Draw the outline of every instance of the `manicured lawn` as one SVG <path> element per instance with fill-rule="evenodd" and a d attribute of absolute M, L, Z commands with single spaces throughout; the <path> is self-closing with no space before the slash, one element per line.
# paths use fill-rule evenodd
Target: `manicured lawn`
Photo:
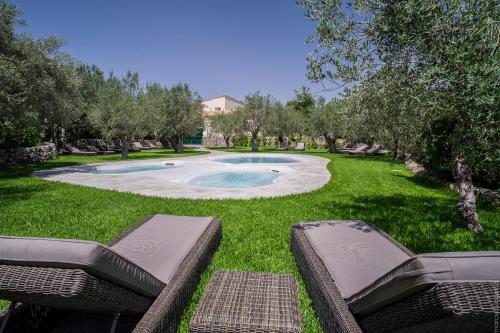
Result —
<path fill-rule="evenodd" d="M 294 274 L 299 281 L 301 309 L 304 332 L 322 332 L 311 306 L 290 250 L 290 226 L 300 221 L 336 219 L 360 219 L 375 224 L 399 241 L 417 253 L 447 251 L 498 250 L 500 246 L 500 209 L 479 202 L 479 214 L 486 231 L 480 235 L 469 233 L 457 225 L 455 209 L 457 195 L 452 191 L 412 178 L 402 164 L 390 164 L 385 158 L 369 158 L 334 155 L 318 151 L 308 153 L 332 159 L 328 166 L 333 177 L 326 186 L 314 192 L 280 198 L 242 201 L 236 200 L 179 200 L 155 198 L 46 181 L 28 176 L 30 172 L 43 168 L 79 163 L 116 160 L 118 156 L 88 157 L 66 157 L 36 166 L 20 167 L 0 172 L 0 234 L 6 235 L 75 238 L 106 242 L 147 215 L 160 213 L 180 215 L 207 216 L 219 216 L 223 222 L 223 240 L 208 269 L 204 274 L 190 306 L 183 317 L 181 332 L 187 332 L 188 323 L 207 283 L 213 272 L 221 269 L 280 272 Z M 165 153 L 154 151 L 130 155 L 132 158 L 164 157 Z"/>

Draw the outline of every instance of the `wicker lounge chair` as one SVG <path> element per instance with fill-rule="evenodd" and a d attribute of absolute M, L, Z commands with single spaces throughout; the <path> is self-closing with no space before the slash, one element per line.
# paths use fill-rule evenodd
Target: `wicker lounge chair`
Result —
<path fill-rule="evenodd" d="M 347 154 L 356 150 L 361 147 L 363 147 L 362 150 L 366 149 L 367 146 L 361 143 L 358 143 L 353 146 L 352 146 L 349 144 L 345 144 L 337 151 L 342 154 Z"/>
<path fill-rule="evenodd" d="M 305 144 L 302 142 L 297 143 L 296 145 L 293 149 L 293 150 L 300 151 L 304 151 L 305 149 Z"/>
<path fill-rule="evenodd" d="M 87 151 L 81 150 L 73 146 L 68 146 L 68 151 L 72 154 L 70 155 L 81 156 L 88 156 L 97 155 L 97 153 L 96 152 L 85 150 Z"/>
<path fill-rule="evenodd" d="M 286 142 L 279 142 L 279 144 L 277 148 L 276 149 L 281 151 L 285 151 L 288 150 L 288 143 Z"/>
<path fill-rule="evenodd" d="M 214 218 L 156 215 L 147 218 L 105 246 L 94 242 L 34 238 L 0 237 L 0 298 L 13 301 L 10 308 L 0 316 L 0 330 L 7 332 L 109 332 L 116 329 L 116 332 L 175 332 L 183 312 L 195 290 L 201 274 L 209 262 L 218 245 L 221 235 L 221 221 Z"/>
<path fill-rule="evenodd" d="M 364 144 L 351 151 L 348 151 L 348 154 L 355 155 L 364 155 L 366 150 L 368 149 L 368 145 Z"/>
<path fill-rule="evenodd" d="M 375 145 L 370 148 L 366 150 L 365 155 L 376 155 L 378 154 L 380 150 L 380 146 L 376 145 Z"/>
<path fill-rule="evenodd" d="M 139 152 L 143 149 L 142 145 L 138 142 L 133 142 L 129 143 L 129 151 L 135 152 Z"/>
<path fill-rule="evenodd" d="M 495 320 L 499 316 L 500 274 L 500 252 L 479 252 L 443 253 L 416 255 L 381 231 L 361 221 L 332 221 L 326 222 L 303 223 L 293 226 L 291 247 L 306 287 L 325 332 L 373 333 L 382 332 L 494 332 Z"/>

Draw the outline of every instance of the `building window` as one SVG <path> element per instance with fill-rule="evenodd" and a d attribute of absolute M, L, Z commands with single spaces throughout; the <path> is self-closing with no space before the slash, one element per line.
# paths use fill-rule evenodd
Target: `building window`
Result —
<path fill-rule="evenodd" d="M 215 111 L 221 111 L 221 107 L 215 107 Z"/>

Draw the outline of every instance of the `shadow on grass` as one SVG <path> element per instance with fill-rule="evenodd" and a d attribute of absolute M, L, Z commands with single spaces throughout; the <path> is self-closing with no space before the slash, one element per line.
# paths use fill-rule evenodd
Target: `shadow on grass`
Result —
<path fill-rule="evenodd" d="M 369 195 L 349 199 L 350 204 L 341 205 L 341 211 L 350 211 L 353 216 L 349 216 L 350 219 L 360 219 L 374 224 L 417 253 L 453 251 L 464 247 L 464 243 L 468 242 L 467 247 L 474 248 L 480 248 L 494 250 L 498 249 L 498 237 L 500 230 L 500 226 L 492 221 L 485 221 L 486 232 L 482 234 L 474 234 L 464 229 L 458 222 L 456 207 L 456 201 L 452 198 L 441 198 L 432 196 L 392 195 L 387 196 L 381 195 Z M 496 208 L 481 205 L 480 208 L 487 211 L 493 212 Z M 331 209 L 337 214 L 335 208 Z"/>

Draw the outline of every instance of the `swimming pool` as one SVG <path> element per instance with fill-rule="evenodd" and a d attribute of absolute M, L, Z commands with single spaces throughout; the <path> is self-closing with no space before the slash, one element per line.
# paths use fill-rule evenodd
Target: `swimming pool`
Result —
<path fill-rule="evenodd" d="M 149 171 L 162 170 L 175 167 L 172 165 L 136 165 L 134 166 L 127 166 L 119 168 L 95 168 L 90 171 L 91 173 L 98 174 L 118 174 L 129 173 Z"/>
<path fill-rule="evenodd" d="M 263 186 L 271 184 L 280 175 L 276 172 L 268 171 L 269 172 L 253 171 L 235 171 L 233 172 L 224 172 L 212 174 L 202 175 L 195 178 L 188 183 L 191 185 L 203 187 L 224 188 L 247 188 Z"/>
<path fill-rule="evenodd" d="M 215 161 L 223 163 L 237 164 L 256 163 L 270 163 L 268 164 L 275 163 L 279 164 L 288 163 L 295 163 L 299 161 L 293 158 L 285 157 L 259 156 L 244 156 L 242 157 L 231 157 L 221 158 L 215 159 Z"/>
<path fill-rule="evenodd" d="M 215 199 L 245 199 L 271 197 L 307 192 L 319 188 L 328 182 L 330 175 L 326 167 L 329 160 L 318 156 L 299 154 L 267 153 L 218 153 L 189 157 L 134 161 L 113 162 L 83 165 L 77 165 L 36 171 L 34 175 L 47 180 L 53 180 L 122 192 L 129 192 L 143 195 L 168 198 Z"/>

